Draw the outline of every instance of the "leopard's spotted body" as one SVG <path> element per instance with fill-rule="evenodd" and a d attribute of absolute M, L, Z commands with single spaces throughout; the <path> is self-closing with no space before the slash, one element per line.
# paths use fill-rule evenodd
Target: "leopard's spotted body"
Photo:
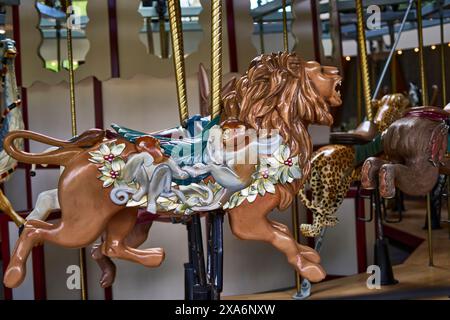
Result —
<path fill-rule="evenodd" d="M 299 194 L 300 198 L 303 203 L 313 214 L 313 220 L 312 224 L 302 224 L 300 227 L 302 234 L 309 237 L 314 237 L 318 235 L 323 226 L 334 226 L 338 220 L 335 214 L 342 202 L 354 178 L 354 165 L 355 151 L 351 146 L 337 145 L 329 145 L 319 149 L 313 154 L 311 174 L 309 181 L 312 197 L 310 201 L 303 188 Z"/>
<path fill-rule="evenodd" d="M 308 237 L 314 237 L 319 235 L 322 228 L 326 226 L 334 226 L 338 220 L 336 216 L 337 210 L 342 203 L 349 189 L 351 182 L 360 180 L 360 168 L 358 159 L 363 155 L 365 160 L 370 154 L 362 152 L 357 155 L 354 145 L 340 145 L 336 144 L 322 147 L 313 154 L 311 162 L 311 175 L 308 182 L 311 188 L 312 198 L 310 201 L 307 196 L 304 189 L 301 189 L 299 195 L 302 202 L 313 213 L 313 220 L 312 224 L 302 224 L 300 227 L 302 234 Z M 373 107 L 378 109 L 374 119 L 374 123 L 381 134 L 392 123 L 401 117 L 404 112 L 409 106 L 409 100 L 402 94 L 391 94 L 385 96 L 380 100 L 373 101 Z"/>

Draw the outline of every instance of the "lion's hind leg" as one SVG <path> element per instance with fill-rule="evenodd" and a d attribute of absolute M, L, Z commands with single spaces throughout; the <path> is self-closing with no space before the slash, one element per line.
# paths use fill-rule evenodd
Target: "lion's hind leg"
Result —
<path fill-rule="evenodd" d="M 264 197 L 259 197 L 252 203 L 244 202 L 239 206 L 229 210 L 229 221 L 233 234 L 240 239 L 245 240 L 253 240 L 264 241 L 270 243 L 281 252 L 285 254 L 288 261 L 301 275 L 313 282 L 321 281 L 325 277 L 326 273 L 320 265 L 307 259 L 299 253 L 299 249 L 296 240 L 284 232 L 280 231 L 279 227 L 274 227 L 266 217 L 278 204 L 280 200 L 279 195 L 273 195 L 267 192 Z"/>
<path fill-rule="evenodd" d="M 102 273 L 100 280 L 100 284 L 102 288 L 106 288 L 111 286 L 114 282 L 116 274 L 116 267 L 114 263 L 111 258 L 107 256 L 102 253 L 102 244 L 104 243 L 104 239 L 102 236 L 102 242 L 94 245 L 91 251 L 91 255 L 101 269 Z M 131 247 L 136 248 L 141 245 L 146 241 L 149 231 L 151 227 L 152 223 L 148 223 L 136 224 L 132 230 L 127 236 L 125 240 L 126 244 Z"/>
<path fill-rule="evenodd" d="M 135 225 L 137 214 L 135 213 L 136 209 L 130 208 L 126 208 L 115 215 L 108 223 L 106 229 L 106 233 L 104 242 L 101 247 L 102 254 L 112 258 L 118 258 L 138 263 L 148 267 L 157 267 L 161 264 L 165 256 L 163 248 L 155 248 L 142 250 L 130 247 L 128 242 L 126 240 L 127 235 L 129 234 Z"/>

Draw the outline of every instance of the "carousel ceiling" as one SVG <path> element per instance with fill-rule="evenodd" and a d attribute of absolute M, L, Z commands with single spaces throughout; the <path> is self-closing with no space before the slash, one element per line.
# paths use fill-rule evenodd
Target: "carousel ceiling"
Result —
<path fill-rule="evenodd" d="M 381 28 L 374 30 L 367 30 L 366 39 L 378 39 L 390 34 L 390 28 L 398 29 L 400 23 L 405 13 L 409 0 L 363 0 L 364 7 L 375 5 L 379 6 L 381 13 Z M 251 0 L 252 4 L 252 10 L 251 14 L 255 22 L 255 34 L 260 32 L 261 24 L 256 22 L 263 22 L 264 33 L 278 33 L 282 32 L 282 0 Z M 337 0 L 337 6 L 341 27 L 341 35 L 343 40 L 356 39 L 356 23 L 355 0 Z M 432 0 L 428 1 L 423 1 L 423 10 L 424 28 L 435 26 L 440 23 L 441 5 L 445 24 L 450 22 L 450 0 Z M 331 8 L 329 0 L 320 1 L 319 9 L 322 28 L 322 38 L 330 38 L 330 14 Z M 408 16 L 405 31 L 417 28 L 417 14 L 414 8 Z M 288 14 L 288 20 L 294 19 L 289 9 Z M 288 0 L 286 4 L 290 5 L 292 1 Z"/>

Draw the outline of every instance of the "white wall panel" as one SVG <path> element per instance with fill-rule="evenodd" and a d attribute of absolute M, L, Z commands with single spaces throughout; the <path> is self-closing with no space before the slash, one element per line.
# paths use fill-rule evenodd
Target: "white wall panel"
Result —
<path fill-rule="evenodd" d="M 37 198 L 41 192 L 57 188 L 59 178 L 60 174 L 60 169 L 38 169 L 35 176 L 31 178 L 33 208 L 35 204 L 37 199 Z"/>
<path fill-rule="evenodd" d="M 350 275 L 358 273 L 357 264 L 357 256 L 356 252 L 357 248 L 356 236 L 355 203 L 355 199 L 345 199 L 342 204 L 337 213 L 337 215 L 339 222 L 335 227 L 327 229 L 321 251 L 322 265 L 328 274 L 335 275 Z"/>
<path fill-rule="evenodd" d="M 71 137 L 71 123 L 69 87 L 68 84 L 64 83 L 52 86 L 38 82 L 28 89 L 28 99 L 29 129 L 35 131 L 57 138 L 66 139 Z M 92 77 L 77 84 L 76 89 L 76 104 L 78 133 L 91 128 L 95 127 L 94 112 L 94 103 L 92 81 Z M 45 150 L 48 146 L 32 142 L 30 144 L 31 151 L 35 152 Z"/>

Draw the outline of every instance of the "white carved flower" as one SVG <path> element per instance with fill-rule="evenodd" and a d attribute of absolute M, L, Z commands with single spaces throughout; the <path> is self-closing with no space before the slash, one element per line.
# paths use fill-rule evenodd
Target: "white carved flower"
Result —
<path fill-rule="evenodd" d="M 256 199 L 251 190 L 254 189 L 262 196 L 267 192 L 274 194 L 275 192 L 275 185 L 278 181 L 277 182 L 277 177 L 278 169 L 273 167 L 261 165 L 258 171 L 255 176 L 256 179 L 252 185 L 249 192 L 252 197 L 250 202 L 254 202 L 253 195 Z"/>
<path fill-rule="evenodd" d="M 278 179 L 282 184 L 289 183 L 293 182 L 294 179 L 299 179 L 302 175 L 298 162 L 298 157 L 291 157 L 290 151 L 289 147 L 285 145 L 281 145 L 278 150 L 274 152 L 273 157 L 265 159 L 272 168 L 277 168 Z"/>
<path fill-rule="evenodd" d="M 92 157 L 88 160 L 94 163 L 101 164 L 105 162 L 107 162 L 112 163 L 115 158 L 120 156 L 121 154 L 124 150 L 126 146 L 124 143 L 116 145 L 115 143 L 108 144 L 104 143 L 100 145 L 99 150 L 95 151 L 89 153 Z"/>
<path fill-rule="evenodd" d="M 283 145 L 270 157 L 260 159 L 260 162 L 256 172 L 252 175 L 253 181 L 251 185 L 244 189 L 233 194 L 230 198 L 228 202 L 224 205 L 224 209 L 231 209 L 240 205 L 245 200 L 251 203 L 254 202 L 258 195 L 263 196 L 268 192 L 274 194 L 276 191 L 275 185 L 278 183 L 291 183 L 295 179 L 301 178 L 302 174 L 299 166 L 297 157 L 291 157 L 289 147 Z"/>
<path fill-rule="evenodd" d="M 88 160 L 96 164 L 103 165 L 97 169 L 102 173 L 99 177 L 100 180 L 103 181 L 103 187 L 106 188 L 112 185 L 118 185 L 122 176 L 122 171 L 125 165 L 125 161 L 120 157 L 126 146 L 125 144 L 119 144 L 117 145 L 114 143 L 109 144 L 103 143 L 97 151 L 89 152 L 91 158 Z"/>

